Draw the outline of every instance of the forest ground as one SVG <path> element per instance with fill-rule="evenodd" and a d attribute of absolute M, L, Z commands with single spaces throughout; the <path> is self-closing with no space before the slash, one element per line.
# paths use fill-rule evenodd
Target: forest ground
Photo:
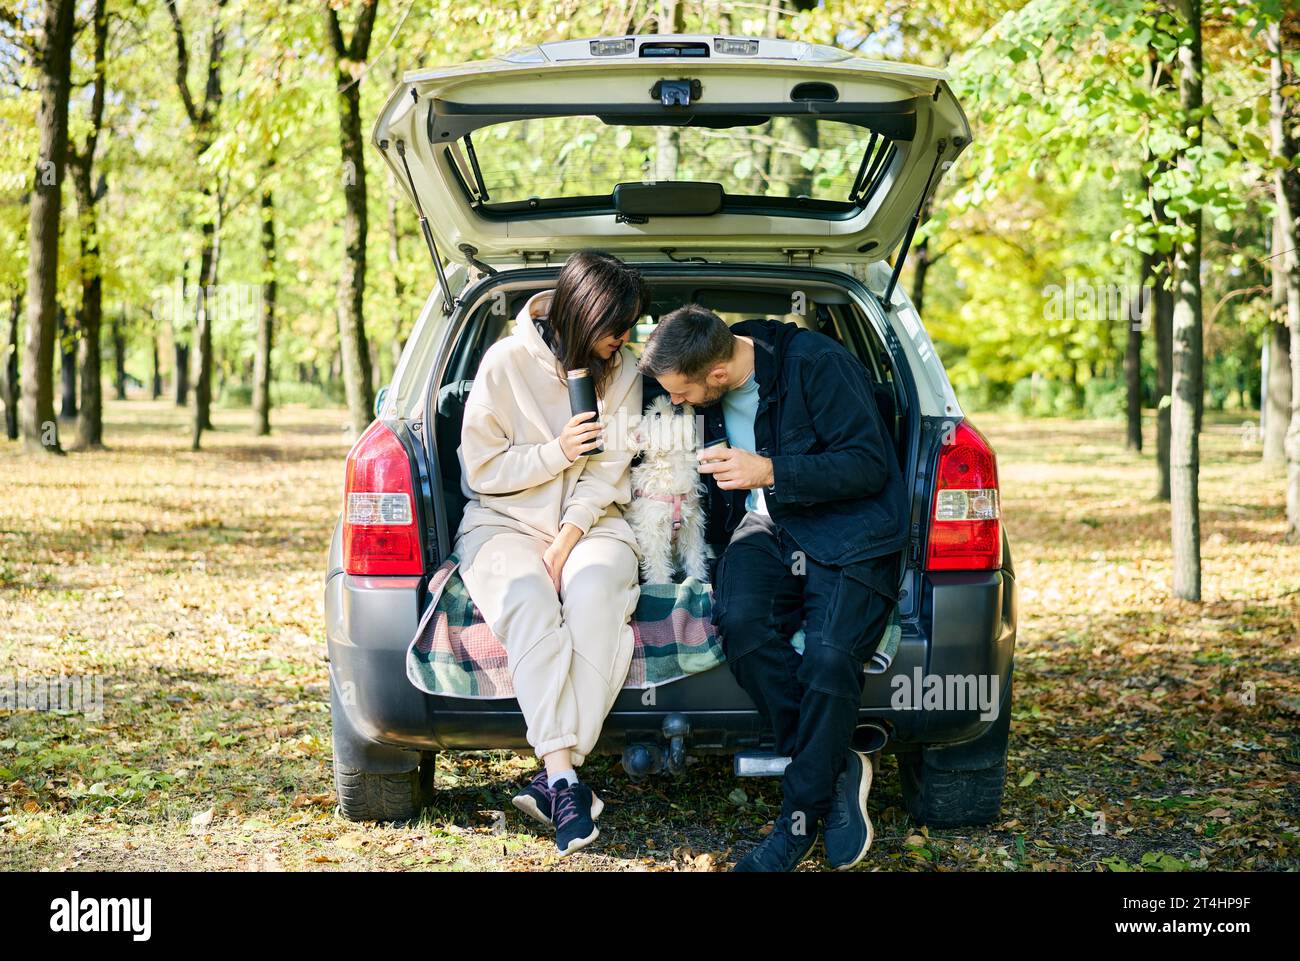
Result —
<path fill-rule="evenodd" d="M 744 852 L 780 805 L 776 780 L 732 778 L 729 759 L 701 758 L 680 778 L 630 783 L 614 758 L 592 758 L 584 772 L 607 802 L 598 843 L 566 860 L 556 858 L 551 837 L 509 807 L 510 790 L 534 770 L 535 759 L 502 752 L 442 754 L 437 763 L 437 802 L 410 825 L 353 825 L 334 814 L 322 599 L 325 552 L 341 498 L 345 412 L 294 408 L 274 412 L 275 435 L 254 439 L 248 411 L 217 410 L 202 453 L 189 452 L 187 413 L 165 402 L 131 401 L 106 403 L 106 452 L 33 457 L 0 440 L 0 679 L 103 674 L 104 716 L 0 711 L 0 869 L 270 870 L 295 869 L 717 870 Z M 1145 870 L 1300 869 L 1300 549 L 1283 546 L 1283 472 L 1264 468 L 1239 416 L 1207 414 L 1201 474 L 1204 604 L 1171 600 L 1168 506 L 1154 501 L 1153 420 L 1147 411 L 1148 454 L 1125 453 L 1121 423 L 986 414 L 974 418 L 999 451 L 1004 512 L 1018 572 L 1020 616 L 1007 788 L 1001 818 L 986 829 L 918 830 L 903 811 L 896 762 L 887 754 L 870 801 L 877 839 L 860 870 Z M 802 869 L 818 870 L 820 847 Z"/>

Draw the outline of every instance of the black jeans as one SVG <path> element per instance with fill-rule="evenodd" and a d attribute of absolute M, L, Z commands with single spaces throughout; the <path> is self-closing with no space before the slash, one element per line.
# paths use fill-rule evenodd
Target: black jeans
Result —
<path fill-rule="evenodd" d="M 863 665 L 878 643 L 895 601 L 899 553 L 844 567 L 824 566 L 807 557 L 786 533 L 767 516 L 749 512 L 736 529 L 715 571 L 713 615 L 730 668 L 774 732 L 776 752 L 792 758 L 783 776 L 783 814 L 792 817 L 801 812 L 808 831 L 829 813 L 834 786 L 856 727 L 864 680 Z M 789 641 L 802 622 L 806 630 L 802 657 Z"/>

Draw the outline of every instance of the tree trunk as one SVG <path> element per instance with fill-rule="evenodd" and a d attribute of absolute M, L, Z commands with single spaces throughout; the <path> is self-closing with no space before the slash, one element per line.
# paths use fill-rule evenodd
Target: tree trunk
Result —
<path fill-rule="evenodd" d="M 778 176 L 786 183 L 788 196 L 795 197 L 813 195 L 813 173 L 803 167 L 798 158 L 787 154 L 782 154 L 778 168 L 780 172 Z M 790 118 L 788 130 L 788 145 L 801 155 L 819 146 L 819 131 L 815 117 L 798 116 Z"/>
<path fill-rule="evenodd" d="M 61 405 L 59 420 L 75 420 L 77 413 L 77 346 L 79 341 L 77 328 L 70 323 L 66 309 L 61 304 L 57 309 L 59 334 L 61 387 Z"/>
<path fill-rule="evenodd" d="M 86 450 L 102 447 L 103 429 L 102 383 L 100 373 L 101 361 L 100 315 L 101 305 L 101 280 L 97 275 L 89 282 L 94 290 L 88 292 L 83 286 L 83 296 L 93 300 L 93 304 L 83 304 L 82 337 L 79 347 L 79 363 L 81 379 L 81 401 L 77 419 L 77 446 Z"/>
<path fill-rule="evenodd" d="M 158 400 L 163 392 L 163 385 L 160 364 L 160 355 L 156 330 L 151 336 L 152 370 L 152 383 L 151 396 L 153 400 Z"/>
<path fill-rule="evenodd" d="M 345 392 L 355 434 L 359 436 L 372 419 L 373 397 L 369 350 L 364 321 L 364 291 L 366 268 L 367 219 L 363 144 L 361 132 L 359 91 L 355 83 L 339 96 L 342 121 L 341 149 L 346 170 L 356 172 L 347 179 L 354 181 L 345 185 L 344 243 L 347 264 L 341 273 L 338 312 Z"/>
<path fill-rule="evenodd" d="M 253 372 L 253 407 L 255 422 L 255 433 L 260 436 L 270 434 L 270 419 L 271 354 L 273 345 L 276 292 L 276 244 L 273 194 L 269 189 L 262 193 L 262 239 L 263 261 L 262 307 Z"/>
<path fill-rule="evenodd" d="M 174 341 L 174 390 L 176 406 L 182 407 L 188 405 L 190 356 L 190 349 L 188 344 Z"/>
<path fill-rule="evenodd" d="M 1171 499 L 1170 464 L 1170 418 L 1173 369 L 1172 344 L 1172 323 L 1173 301 L 1171 289 L 1172 259 L 1166 254 L 1156 256 L 1153 265 L 1152 309 L 1156 339 L 1156 443 L 1157 483 L 1156 500 L 1167 502 Z M 1170 70 L 1162 61 L 1157 51 L 1151 47 L 1148 55 L 1157 88 L 1172 86 L 1173 80 Z M 1171 221 L 1163 200 L 1155 196 L 1148 178 L 1153 224 L 1158 228 L 1168 225 Z M 1170 164 L 1166 159 L 1157 163 L 1157 178 L 1167 174 Z"/>
<path fill-rule="evenodd" d="M 677 179 L 677 172 L 680 150 L 680 133 L 676 127 L 656 127 L 655 164 L 653 175 L 655 181 L 673 181 Z"/>
<path fill-rule="evenodd" d="M 192 332 L 184 329 L 184 325 L 186 294 L 189 278 L 189 260 L 183 266 L 176 296 L 171 301 L 171 309 L 168 321 L 173 352 L 172 390 L 176 407 L 188 406 L 189 386 L 190 352 L 189 348 Z"/>
<path fill-rule="evenodd" d="M 393 275 L 393 296 L 397 311 L 394 339 L 391 345 L 391 355 L 394 372 L 400 360 L 406 339 L 405 331 L 408 327 L 403 315 L 405 287 L 401 272 L 401 253 L 400 242 L 401 236 L 398 211 L 399 188 L 391 167 L 388 172 L 389 188 L 387 192 L 387 199 L 389 230 L 389 260 Z"/>
<path fill-rule="evenodd" d="M 176 50 L 176 86 L 194 133 L 193 146 L 197 164 L 214 141 L 216 116 L 223 99 L 221 76 L 224 51 L 225 29 L 224 16 L 226 0 L 216 0 L 209 46 L 204 94 L 201 101 L 194 99 L 189 86 L 189 61 L 184 29 L 176 3 L 167 3 L 166 8 L 172 24 Z M 212 429 L 210 414 L 212 368 L 212 344 L 209 291 L 215 289 L 223 198 L 217 190 L 217 225 L 210 219 L 208 199 L 214 194 L 210 181 L 203 184 L 204 203 L 198 305 L 196 312 L 196 327 L 191 345 L 196 351 L 196 377 L 191 449 L 199 450 L 202 431 Z M 180 371 L 181 349 L 177 347 L 177 403 L 183 405 L 182 378 Z"/>
<path fill-rule="evenodd" d="M 912 257 L 914 265 L 913 272 L 911 298 L 912 304 L 918 315 L 922 316 L 926 279 L 931 265 L 930 248 L 930 239 L 927 235 L 913 246 Z M 928 218 L 928 211 L 923 213 L 922 222 Z"/>
<path fill-rule="evenodd" d="M 114 319 L 111 332 L 114 355 L 114 386 L 116 400 L 123 401 L 127 399 L 126 368 L 126 344 L 125 317 L 120 313 Z M 156 348 L 155 349 L 155 378 L 157 377 Z M 154 398 L 161 392 L 159 388 Z"/>
<path fill-rule="evenodd" d="M 9 317 L 0 340 L 0 401 L 5 407 L 5 435 L 10 441 L 18 439 L 19 387 L 19 332 L 23 298 L 21 293 L 15 293 L 11 299 Z"/>
<path fill-rule="evenodd" d="M 1198 486 L 1199 446 L 1197 408 L 1202 389 L 1202 329 L 1200 273 L 1201 251 L 1201 214 L 1199 208 L 1180 216 L 1179 225 L 1189 234 L 1174 247 L 1173 367 L 1170 464 L 1171 470 L 1171 514 L 1174 594 L 1181 599 L 1196 601 L 1201 600 L 1201 570 Z M 1179 47 L 1179 83 L 1181 107 L 1189 133 L 1190 163 L 1199 168 L 1199 113 L 1202 103 L 1201 0 L 1178 0 L 1178 12 L 1190 27 L 1190 40 Z M 1193 180 L 1199 176 L 1199 170 L 1193 169 Z"/>
<path fill-rule="evenodd" d="M 932 255 L 931 239 L 928 233 L 913 244 L 912 252 L 908 257 L 914 260 L 911 299 L 917 314 L 922 316 L 926 282 L 929 270 L 941 255 Z M 934 199 L 932 195 L 925 202 L 919 222 L 922 226 L 930 219 Z"/>
<path fill-rule="evenodd" d="M 200 277 L 201 287 L 197 301 L 195 336 L 194 341 L 197 351 L 195 362 L 195 406 L 192 424 L 191 450 L 200 450 L 202 431 L 214 429 L 211 419 L 212 386 L 215 363 L 213 345 L 214 312 L 222 302 L 219 289 L 219 276 L 225 200 L 224 189 L 216 191 L 216 212 L 214 220 L 205 220 L 202 226 L 203 242 L 200 261 Z M 210 192 L 204 187 L 205 197 Z"/>
<path fill-rule="evenodd" d="M 77 421 L 77 446 L 81 448 L 97 448 L 102 446 L 101 324 L 102 320 L 102 281 L 94 195 L 88 165 L 78 164 L 73 167 L 73 176 L 76 192 L 80 227 L 81 297 L 78 319 L 81 337 L 80 346 L 81 403 Z"/>
<path fill-rule="evenodd" d="M 1289 254 L 1282 212 L 1279 208 L 1274 218 L 1272 257 L 1270 263 L 1272 274 L 1272 293 L 1270 319 L 1265 333 L 1268 364 L 1262 372 L 1263 386 L 1261 416 L 1263 423 L 1263 462 L 1276 466 L 1285 463 L 1285 441 L 1290 418 L 1291 386 L 1290 332 L 1287 323 L 1287 300 L 1288 268 L 1294 270 L 1294 265 L 1288 263 Z"/>
<path fill-rule="evenodd" d="M 207 284 L 206 337 L 206 353 L 208 373 L 202 430 L 212 430 L 211 411 L 213 372 L 219 368 L 213 341 L 213 324 L 215 320 L 215 312 L 223 303 L 219 280 L 221 268 L 222 247 L 224 238 L 224 221 L 226 210 L 226 190 L 223 185 L 216 192 L 216 213 L 213 227 L 211 260 Z M 233 309 L 239 309 L 237 303 Z"/>
<path fill-rule="evenodd" d="M 353 67 L 363 65 L 367 56 L 378 0 L 362 6 L 350 43 L 344 41 L 336 9 L 326 7 L 326 24 L 335 55 L 337 97 L 340 119 L 340 145 L 344 183 L 345 213 L 343 228 L 346 264 L 340 275 L 337 311 L 345 391 L 354 434 L 359 436 L 371 422 L 374 398 L 369 350 L 364 323 L 364 292 L 366 272 L 367 208 L 365 156 L 361 120 L 360 73 L 354 76 Z"/>
<path fill-rule="evenodd" d="M 1142 255 L 1136 304 L 1129 303 L 1125 316 L 1128 326 L 1124 364 L 1126 388 L 1126 416 L 1127 424 L 1126 449 L 1141 452 L 1143 445 L 1141 411 L 1142 394 L 1141 359 L 1143 329 L 1148 317 L 1148 299 L 1147 292 L 1154 262 L 1154 255 Z"/>
<path fill-rule="evenodd" d="M 1170 499 L 1170 420 L 1173 371 L 1172 332 L 1173 294 L 1165 286 L 1171 272 L 1167 271 L 1158 277 L 1152 294 L 1156 336 L 1157 422 L 1157 465 L 1158 479 L 1156 499 L 1167 503 Z"/>
<path fill-rule="evenodd" d="M 1284 248 L 1291 248 L 1284 258 L 1285 298 L 1289 330 L 1291 391 L 1289 422 L 1284 444 L 1287 466 L 1286 494 L 1287 516 L 1286 542 L 1293 544 L 1300 543 L 1300 251 L 1300 169 L 1292 167 L 1274 171 L 1274 188 Z M 1283 55 L 1283 30 L 1274 22 L 1268 30 L 1271 56 L 1270 84 L 1272 92 L 1271 127 L 1273 152 L 1293 158 L 1300 149 L 1300 141 L 1293 133 L 1300 122 L 1300 106 L 1295 97 L 1281 98 L 1282 87 L 1300 83 L 1300 78 Z M 1300 14 L 1292 12 L 1287 15 L 1285 35 L 1290 38 L 1300 33 Z"/>
<path fill-rule="evenodd" d="M 93 27 L 94 90 L 90 106 L 89 129 L 84 146 L 80 149 L 70 143 L 69 152 L 78 210 L 81 299 L 78 312 L 81 402 L 77 420 L 77 446 L 84 449 L 102 448 L 103 420 L 101 365 L 102 288 L 102 264 L 96 205 L 108 187 L 102 173 L 98 186 L 93 183 L 94 158 L 103 116 L 106 91 L 107 0 L 95 0 L 92 23 Z M 121 363 L 120 347 L 117 360 Z M 125 391 L 122 383 L 118 392 Z"/>
<path fill-rule="evenodd" d="M 210 413 L 212 368 L 212 338 L 211 313 L 216 294 L 215 263 L 215 224 L 206 217 L 201 227 L 202 241 L 199 272 L 199 287 L 196 304 L 193 344 L 195 355 L 192 361 L 195 375 L 194 396 L 195 402 L 192 423 L 192 450 L 200 449 L 201 433 L 211 427 Z M 206 187 L 203 195 L 208 196 Z"/>
<path fill-rule="evenodd" d="M 28 245 L 28 314 L 22 378 L 21 431 L 26 449 L 61 454 L 53 405 L 53 359 L 56 329 L 56 300 L 61 193 L 67 152 L 71 46 L 73 42 L 74 0 L 46 0 L 40 46 L 38 85 L 40 104 L 37 119 L 38 159 L 29 208 Z"/>

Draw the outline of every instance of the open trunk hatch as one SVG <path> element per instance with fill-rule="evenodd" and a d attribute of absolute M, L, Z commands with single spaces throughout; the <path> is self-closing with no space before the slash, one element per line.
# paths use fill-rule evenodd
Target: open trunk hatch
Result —
<path fill-rule="evenodd" d="M 562 258 L 573 250 L 596 246 L 635 260 L 670 248 L 684 254 L 743 255 L 753 260 L 824 254 L 842 262 L 883 260 L 898 245 L 921 203 L 971 138 L 968 124 L 941 71 L 862 59 L 833 48 L 776 40 L 653 36 L 547 44 L 471 64 L 408 73 L 386 103 L 374 130 L 374 142 L 421 210 L 442 256 L 493 263 Z"/>

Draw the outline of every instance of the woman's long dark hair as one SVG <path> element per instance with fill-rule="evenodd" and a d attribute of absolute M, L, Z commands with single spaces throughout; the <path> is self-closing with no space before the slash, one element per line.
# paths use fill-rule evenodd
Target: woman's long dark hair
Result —
<path fill-rule="evenodd" d="M 544 327 L 547 341 L 566 371 L 582 368 L 588 369 L 598 394 L 602 395 L 618 364 L 618 353 L 606 361 L 594 353 L 594 345 L 604 337 L 621 335 L 648 311 L 649 292 L 638 271 L 609 254 L 597 251 L 579 251 L 570 255 L 560 273 Z"/>

